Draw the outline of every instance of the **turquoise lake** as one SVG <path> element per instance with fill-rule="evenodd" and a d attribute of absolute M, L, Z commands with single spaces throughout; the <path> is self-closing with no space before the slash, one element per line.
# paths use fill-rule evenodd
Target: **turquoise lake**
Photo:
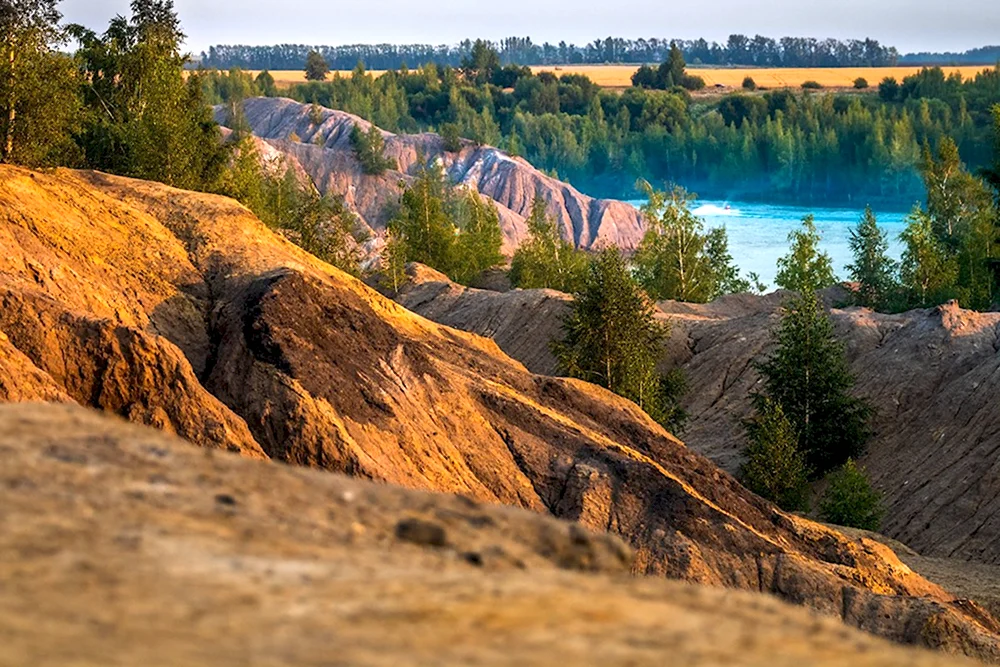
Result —
<path fill-rule="evenodd" d="M 704 221 L 707 228 L 724 226 L 727 230 L 731 255 L 744 276 L 753 271 L 773 290 L 777 259 L 788 252 L 788 233 L 800 227 L 803 218 L 811 212 L 815 217 L 817 229 L 822 236 L 821 249 L 830 255 L 839 279 L 848 279 L 846 267 L 853 259 L 848 242 L 850 228 L 857 225 L 864 209 L 805 208 L 752 203 L 699 200 L 692 211 Z M 905 214 L 897 212 L 881 212 L 876 210 L 879 226 L 888 234 L 889 254 L 899 261 L 903 248 L 898 237 L 905 227 Z M 645 202 L 631 202 L 640 207 Z"/>

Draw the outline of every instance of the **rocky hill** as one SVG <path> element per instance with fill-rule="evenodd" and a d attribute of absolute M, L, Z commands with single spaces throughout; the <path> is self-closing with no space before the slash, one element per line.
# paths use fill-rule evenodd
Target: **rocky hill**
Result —
<path fill-rule="evenodd" d="M 877 407 L 876 433 L 864 462 L 877 487 L 886 494 L 888 516 L 882 530 L 927 556 L 959 558 L 1000 565 L 1000 413 L 995 402 L 1000 386 L 1000 314 L 967 312 L 954 303 L 938 308 L 888 316 L 857 308 L 834 309 L 831 315 L 857 378 L 857 393 L 871 399 Z M 673 326 L 667 365 L 684 368 L 690 387 L 684 403 L 691 417 L 683 436 L 688 446 L 705 455 L 729 472 L 737 470 L 744 436 L 739 421 L 750 413 L 749 397 L 759 379 L 750 362 L 768 350 L 770 328 L 776 325 L 785 293 L 764 296 L 736 295 L 705 305 L 666 302 L 659 304 L 660 316 Z M 413 282 L 401 291 L 398 300 L 414 311 L 451 326 L 493 337 L 500 347 L 536 372 L 553 373 L 556 365 L 546 343 L 560 335 L 559 323 L 569 297 L 548 291 L 485 292 L 454 285 L 442 277 L 415 273 Z"/>
<path fill-rule="evenodd" d="M 349 139 L 355 125 L 367 131 L 371 126 L 369 122 L 344 112 L 320 108 L 321 123 L 314 124 L 312 106 L 281 98 L 253 98 L 244 102 L 244 114 L 254 134 L 285 155 L 294 167 L 304 169 L 321 192 L 344 194 L 346 203 L 373 229 L 382 229 L 401 191 L 399 183 L 409 181 L 420 160 L 440 160 L 450 181 L 472 188 L 495 201 L 501 218 L 506 251 L 511 254 L 526 234 L 525 220 L 537 191 L 542 196 L 565 238 L 584 248 L 612 245 L 633 249 L 641 239 L 644 229 L 640 213 L 635 207 L 620 201 L 594 199 L 536 169 L 523 159 L 512 157 L 493 147 L 476 145 L 464 139 L 458 152 L 446 152 L 440 137 L 434 134 L 398 135 L 383 131 L 385 155 L 397 164 L 398 168 L 377 176 L 365 175 L 355 157 Z M 228 120 L 228 107 L 219 107 L 215 117 L 223 126 Z"/>
<path fill-rule="evenodd" d="M 419 317 L 284 241 L 234 201 L 96 173 L 57 171 L 46 175 L 0 165 L 0 368 L 5 399 L 73 401 L 181 435 L 197 444 L 414 488 L 461 494 L 477 502 L 506 504 L 577 521 L 588 528 L 617 534 L 633 548 L 632 572 L 773 594 L 891 639 L 1000 660 L 997 622 L 971 602 L 958 599 L 910 570 L 885 546 L 864 537 L 852 537 L 776 510 L 648 419 L 635 405 L 586 383 L 534 375 L 488 340 Z M 325 512 L 324 502 L 302 494 L 293 512 Z M 77 460 L 80 455 L 54 448 L 56 459 Z M 153 499 L 160 490 L 140 485 L 135 491 Z M 83 463 L 86 476 L 105 469 Z M 221 489 L 215 502 L 233 507 Z"/>
<path fill-rule="evenodd" d="M 939 653 L 898 646 L 764 596 L 627 576 L 630 551 L 620 540 L 530 512 L 478 503 L 462 497 L 417 492 L 199 450 L 175 438 L 70 406 L 0 406 L 0 500 L 4 528 L 0 533 L 0 632 L 3 667 L 107 667 L 113 665 L 220 667 L 253 665 L 510 665 L 653 666 L 669 660 L 688 665 L 809 665 L 934 666 L 971 664 Z"/>

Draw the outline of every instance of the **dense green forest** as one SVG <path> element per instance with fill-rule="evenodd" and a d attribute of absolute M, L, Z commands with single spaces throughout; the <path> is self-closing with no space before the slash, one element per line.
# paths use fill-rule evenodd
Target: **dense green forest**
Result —
<path fill-rule="evenodd" d="M 724 43 L 696 40 L 605 38 L 581 46 L 564 42 L 536 44 L 528 37 L 510 37 L 491 44 L 503 64 L 542 65 L 621 63 L 638 64 L 660 62 L 666 59 L 672 43 L 678 45 L 688 61 L 697 64 L 720 66 L 795 67 L 845 67 L 894 66 L 899 58 L 897 50 L 870 39 L 848 41 L 797 37 L 775 38 L 734 34 Z M 199 61 L 205 68 L 226 69 L 234 67 L 255 70 L 302 70 L 310 51 L 318 51 L 335 70 L 350 70 L 360 63 L 368 69 L 395 69 L 432 62 L 441 66 L 458 66 L 473 50 L 475 41 L 465 40 L 456 45 L 398 45 L 392 44 L 332 46 L 282 45 L 266 46 L 218 45 L 201 54 Z"/>
<path fill-rule="evenodd" d="M 987 69 L 966 82 L 935 67 L 898 81 L 887 79 L 873 92 L 848 94 L 782 90 L 693 97 L 680 87 L 665 91 L 634 87 L 622 92 L 603 90 L 583 75 L 533 74 L 528 68 L 501 64 L 498 52 L 479 43 L 459 68 L 426 65 L 414 70 L 400 69 L 375 78 L 359 66 L 351 75 L 296 85 L 281 94 L 358 114 L 385 129 L 402 133 L 429 129 L 458 134 L 521 156 L 592 195 L 620 198 L 636 197 L 636 179 L 679 184 L 706 197 L 842 205 L 875 204 L 904 211 L 925 195 L 918 171 L 922 147 L 952 137 L 965 163 L 976 169 L 989 161 L 989 106 L 1000 99 L 1000 68 Z M 278 94 L 265 74 L 256 81 L 235 69 L 231 74 L 205 73 L 206 95 L 217 103 L 231 100 L 234 95 Z"/>

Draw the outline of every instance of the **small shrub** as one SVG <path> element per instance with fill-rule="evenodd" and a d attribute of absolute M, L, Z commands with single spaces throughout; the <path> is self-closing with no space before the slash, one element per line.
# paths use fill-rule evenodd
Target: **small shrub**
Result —
<path fill-rule="evenodd" d="M 829 476 L 829 485 L 820 504 L 820 515 L 828 523 L 874 531 L 879 530 L 884 512 L 881 493 L 871 487 L 863 468 L 858 467 L 850 458 L 843 466 Z"/>
<path fill-rule="evenodd" d="M 372 175 L 379 175 L 392 168 L 397 166 L 394 161 L 384 156 L 384 143 L 381 133 L 377 127 L 372 125 L 366 133 L 356 124 L 351 131 L 350 140 L 356 157 L 361 164 L 365 174 Z"/>
<path fill-rule="evenodd" d="M 753 91 L 757 89 L 757 85 L 755 81 L 752 77 L 748 76 L 743 79 L 742 85 L 742 89 L 749 91 Z"/>
<path fill-rule="evenodd" d="M 685 74 L 681 80 L 680 84 L 685 90 L 696 91 L 704 89 L 706 85 L 704 79 L 698 76 Z"/>
<path fill-rule="evenodd" d="M 310 110 L 309 119 L 312 126 L 317 126 L 323 123 L 324 117 L 322 107 L 315 103 L 313 103 Z"/>
<path fill-rule="evenodd" d="M 801 86 L 803 90 L 819 90 L 824 88 L 823 85 L 813 80 L 802 82 Z"/>
<path fill-rule="evenodd" d="M 862 77 L 858 77 L 854 82 L 854 88 L 858 90 L 864 90 L 869 88 L 869 84 L 867 80 Z"/>

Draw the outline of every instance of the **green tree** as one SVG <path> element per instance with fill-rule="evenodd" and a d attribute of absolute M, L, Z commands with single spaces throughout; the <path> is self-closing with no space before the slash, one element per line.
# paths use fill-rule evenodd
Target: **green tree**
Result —
<path fill-rule="evenodd" d="M 888 306 L 896 291 L 896 281 L 897 263 L 887 256 L 888 246 L 887 234 L 879 229 L 875 215 L 870 207 L 866 207 L 864 214 L 857 226 L 850 230 L 849 244 L 854 257 L 854 263 L 847 267 L 851 280 L 858 282 L 857 304 L 874 309 L 883 309 Z"/>
<path fill-rule="evenodd" d="M 741 277 L 728 248 L 728 236 L 725 227 L 717 227 L 709 230 L 706 240 L 705 253 L 712 271 L 715 288 L 709 300 L 713 300 L 727 294 L 737 294 L 751 292 L 754 287 L 750 281 Z M 749 273 L 751 279 L 755 279 L 755 274 Z"/>
<path fill-rule="evenodd" d="M 679 428 L 685 416 L 677 402 L 684 383 L 678 373 L 665 377 L 656 370 L 663 351 L 663 344 L 669 329 L 655 319 L 653 305 L 629 272 L 626 261 L 617 249 L 606 249 L 592 260 L 583 288 L 576 294 L 570 311 L 563 323 L 564 338 L 551 346 L 564 374 L 598 384 L 634 402 L 660 424 L 668 428 Z"/>
<path fill-rule="evenodd" d="M 748 76 L 743 79 L 742 86 L 743 89 L 749 91 L 753 91 L 757 89 L 757 85 L 755 81 L 752 77 Z"/>
<path fill-rule="evenodd" d="M 762 395 L 779 404 L 799 436 L 799 445 L 812 472 L 820 475 L 862 452 L 871 433 L 869 423 L 873 410 L 868 402 L 849 395 L 855 380 L 848 367 L 843 346 L 834 336 L 832 323 L 824 311 L 814 291 L 807 290 L 789 300 L 784 309 L 780 325 L 772 334 L 773 352 L 763 360 L 754 364 L 763 381 Z"/>
<path fill-rule="evenodd" d="M 252 136 L 245 134 L 237 140 L 233 148 L 231 161 L 219 182 L 216 192 L 239 201 L 252 211 L 264 222 L 268 224 L 266 209 L 269 203 L 267 191 L 268 187 L 267 178 L 262 168 L 260 155 Z"/>
<path fill-rule="evenodd" d="M 446 201 L 447 186 L 443 172 L 436 162 L 428 164 L 421 160 L 415 179 L 402 193 L 399 209 L 388 225 L 390 232 L 404 243 L 407 262 L 419 262 L 450 275 L 454 267 L 457 227 L 449 213 Z"/>
<path fill-rule="evenodd" d="M 982 175 L 984 179 L 994 191 L 996 202 L 996 206 L 1000 211 L 1000 102 L 991 107 L 992 122 L 993 148 L 993 161 L 991 165 L 982 169 Z"/>
<path fill-rule="evenodd" d="M 867 80 L 863 77 L 859 77 L 854 80 L 853 85 L 856 90 L 865 90 L 869 88 L 869 84 Z"/>
<path fill-rule="evenodd" d="M 900 281 L 907 293 L 908 305 L 912 307 L 926 307 L 942 303 L 955 296 L 955 286 L 958 276 L 957 263 L 936 235 L 931 216 L 918 205 L 908 217 L 907 227 L 900 235 L 900 239 L 905 245 L 900 268 Z"/>
<path fill-rule="evenodd" d="M 815 226 L 814 216 L 810 215 L 803 219 L 802 229 L 793 231 L 789 235 L 790 250 L 788 254 L 777 261 L 778 273 L 776 277 L 776 284 L 785 289 L 802 292 L 817 291 L 834 285 L 837 281 L 829 254 L 819 251 L 820 236 Z"/>
<path fill-rule="evenodd" d="M 786 511 L 802 511 L 808 509 L 809 490 L 808 473 L 805 459 L 798 447 L 798 439 L 794 428 L 778 403 L 762 397 L 756 403 L 756 414 L 743 422 L 747 437 L 747 445 L 743 452 L 744 460 L 739 469 L 739 478 L 741 483 L 756 494 L 777 504 Z"/>
<path fill-rule="evenodd" d="M 728 242 L 724 228 L 705 233 L 703 222 L 691 212 L 691 202 L 695 199 L 680 187 L 668 192 L 657 191 L 644 181 L 639 183 L 646 193 L 649 201 L 642 209 L 649 228 L 635 253 L 636 278 L 654 300 L 670 299 L 682 301 L 704 303 L 731 291 L 748 291 L 750 284 L 740 280 L 728 250 Z"/>
<path fill-rule="evenodd" d="M 325 81 L 330 71 L 328 63 L 319 52 L 313 50 L 308 53 L 304 69 L 305 77 L 306 81 Z"/>
<path fill-rule="evenodd" d="M 215 186 L 227 159 L 217 126 L 211 119 L 199 74 L 193 74 L 185 81 L 180 46 L 184 38 L 171 0 L 133 0 L 130 20 L 120 16 L 112 20 L 107 31 L 101 37 L 76 25 L 71 29 L 82 46 L 77 56 L 87 84 L 84 89 L 84 129 L 79 139 L 89 166 L 114 173 L 157 181 L 185 189 L 207 189 Z"/>
<path fill-rule="evenodd" d="M 360 272 L 360 254 L 354 234 L 358 224 L 356 216 L 346 207 L 342 198 L 338 196 L 321 196 L 314 187 L 308 186 L 298 190 L 291 215 L 280 229 L 295 243 L 311 254 L 352 275 L 358 276 Z"/>
<path fill-rule="evenodd" d="M 220 180 L 217 192 L 236 199 L 245 205 L 269 227 L 278 231 L 308 252 L 349 274 L 357 276 L 360 272 L 360 250 L 355 236 L 359 227 L 359 220 L 346 206 L 341 196 L 321 196 L 311 184 L 300 183 L 293 169 L 272 165 L 267 168 L 262 166 L 259 153 L 251 136 L 245 136 L 236 145 L 231 163 Z"/>
<path fill-rule="evenodd" d="M 386 233 L 386 241 L 380 257 L 383 283 L 386 287 L 391 287 L 392 294 L 396 294 L 406 279 L 407 248 L 405 246 L 405 241 L 389 229 Z"/>
<path fill-rule="evenodd" d="M 898 99 L 900 87 L 896 78 L 892 77 L 885 77 L 879 84 L 878 90 L 880 98 L 885 102 L 894 102 Z"/>
<path fill-rule="evenodd" d="M 462 59 L 461 67 L 466 77 L 470 82 L 481 85 L 492 81 L 495 75 L 500 69 L 500 58 L 498 52 L 486 41 L 478 39 L 474 43 L 469 55 Z"/>
<path fill-rule="evenodd" d="M 446 152 L 455 153 L 459 152 L 462 146 L 459 126 L 455 123 L 443 123 L 439 129 L 443 148 Z"/>
<path fill-rule="evenodd" d="M 951 138 L 945 137 L 939 144 L 936 154 L 932 154 L 926 145 L 923 153 L 922 173 L 927 191 L 927 210 L 933 231 L 945 255 L 954 260 L 957 271 L 953 286 L 955 294 L 967 308 L 985 309 L 992 305 L 997 290 L 994 260 L 999 257 L 997 208 L 994 194 L 986 181 L 968 172 L 960 158 L 957 145 Z"/>
<path fill-rule="evenodd" d="M 881 494 L 871 486 L 863 469 L 856 465 L 853 459 L 849 459 L 844 465 L 829 476 L 829 484 L 820 504 L 820 514 L 824 521 L 838 525 L 873 531 L 879 531 L 884 513 Z"/>
<path fill-rule="evenodd" d="M 255 82 L 260 92 L 260 94 L 266 97 L 276 97 L 278 92 L 275 80 L 268 70 L 263 70 L 256 77 Z"/>
<path fill-rule="evenodd" d="M 661 65 L 657 74 L 657 83 L 659 88 L 664 90 L 681 85 L 685 75 L 686 64 L 682 53 L 675 42 L 671 42 L 670 49 L 667 59 Z"/>
<path fill-rule="evenodd" d="M 372 124 L 367 131 L 362 130 L 359 125 L 355 124 L 352 129 L 350 139 L 354 153 L 361 165 L 364 173 L 370 175 L 380 175 L 388 169 L 393 169 L 398 166 L 395 161 L 384 155 L 385 145 L 380 129 Z"/>
<path fill-rule="evenodd" d="M 66 33 L 59 25 L 61 17 L 56 8 L 57 0 L 2 0 L 0 4 L 0 161 L 36 166 L 73 162 L 74 147 L 71 136 L 78 120 L 79 102 L 77 95 L 78 78 L 72 60 L 56 51 L 56 47 L 65 41 Z"/>
<path fill-rule="evenodd" d="M 525 289 L 547 288 L 568 293 L 575 293 L 582 288 L 588 269 L 588 261 L 586 253 L 575 248 L 573 244 L 561 237 L 556 224 L 547 214 L 545 200 L 536 193 L 527 222 L 528 236 L 519 246 L 513 256 L 509 275 L 513 287 Z"/>
<path fill-rule="evenodd" d="M 486 270 L 502 265 L 504 260 L 501 250 L 503 237 L 499 221 L 499 214 L 493 202 L 484 199 L 476 192 L 470 189 L 462 199 L 459 218 L 461 230 L 457 240 L 455 251 L 455 263 L 450 276 L 456 282 L 467 285 L 483 274 Z"/>

